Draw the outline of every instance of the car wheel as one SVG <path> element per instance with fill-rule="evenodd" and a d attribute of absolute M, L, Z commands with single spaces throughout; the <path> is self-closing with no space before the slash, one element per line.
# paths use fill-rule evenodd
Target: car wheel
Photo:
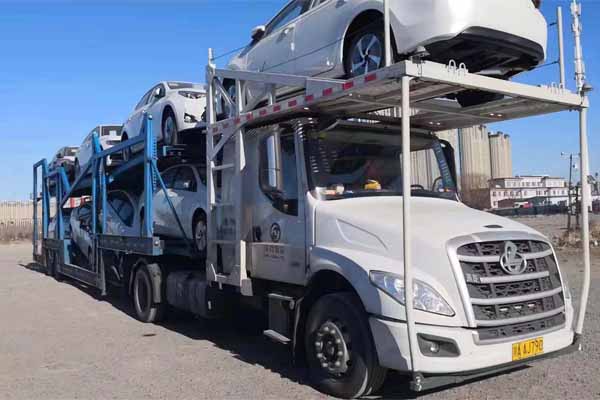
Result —
<path fill-rule="evenodd" d="M 207 241 L 207 229 L 206 218 L 203 212 L 196 219 L 193 228 L 193 238 L 196 249 L 199 253 L 202 259 L 206 259 Z"/>
<path fill-rule="evenodd" d="M 81 172 L 81 167 L 79 163 L 78 159 L 75 160 L 74 173 L 74 179 L 76 179 L 80 176 Z"/>
<path fill-rule="evenodd" d="M 373 393 L 379 389 L 384 381 L 387 370 L 379 366 L 365 311 L 362 305 L 355 295 L 351 293 L 336 293 L 323 296 L 312 307 L 308 316 L 305 331 L 305 347 L 308 364 L 310 380 L 320 390 L 335 397 L 346 398 L 355 398 Z"/>
<path fill-rule="evenodd" d="M 369 73 L 385 66 L 385 44 L 382 27 L 370 27 L 359 31 L 354 34 L 349 46 L 345 51 L 344 62 L 345 71 L 348 78 L 350 78 Z"/>
<path fill-rule="evenodd" d="M 136 316 L 140 321 L 148 323 L 158 322 L 162 317 L 164 313 L 164 304 L 157 304 L 157 299 L 155 299 L 153 285 L 149 271 L 146 265 L 142 264 L 136 271 L 133 284 L 133 299 Z"/>
<path fill-rule="evenodd" d="M 121 154 L 124 162 L 128 162 L 131 158 L 132 154 L 131 153 L 132 151 L 130 147 L 128 147 L 123 149 Z M 124 133 L 122 136 L 122 142 L 124 142 L 128 140 L 127 134 Z"/>
<path fill-rule="evenodd" d="M 173 113 L 170 109 L 167 109 L 163 117 L 162 126 L 163 140 L 166 145 L 178 145 L 178 129 L 175 117 Z"/>

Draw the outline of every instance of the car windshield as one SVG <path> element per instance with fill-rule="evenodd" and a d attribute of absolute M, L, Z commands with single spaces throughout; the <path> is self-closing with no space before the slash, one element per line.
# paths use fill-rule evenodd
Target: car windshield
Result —
<path fill-rule="evenodd" d="M 101 136 L 121 136 L 122 131 L 122 127 L 120 126 L 103 126 L 101 129 Z"/>
<path fill-rule="evenodd" d="M 325 200 L 332 200 L 355 197 L 380 196 L 402 196 L 402 188 L 401 133 L 396 129 L 369 128 L 368 124 L 354 124 L 354 126 L 339 126 L 322 131 L 309 132 L 305 137 L 305 152 L 311 190 L 316 197 Z M 456 188 L 451 170 L 445 158 L 443 145 L 435 136 L 427 134 L 413 134 L 411 139 L 412 149 L 412 195 L 417 196 L 456 199 Z"/>

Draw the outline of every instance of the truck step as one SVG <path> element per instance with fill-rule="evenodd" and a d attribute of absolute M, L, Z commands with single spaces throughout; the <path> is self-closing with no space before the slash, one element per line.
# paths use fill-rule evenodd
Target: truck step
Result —
<path fill-rule="evenodd" d="M 273 340 L 277 342 L 282 344 L 287 345 L 291 343 L 291 339 L 290 339 L 283 335 L 273 330 L 267 330 L 263 332 L 264 335 Z"/>

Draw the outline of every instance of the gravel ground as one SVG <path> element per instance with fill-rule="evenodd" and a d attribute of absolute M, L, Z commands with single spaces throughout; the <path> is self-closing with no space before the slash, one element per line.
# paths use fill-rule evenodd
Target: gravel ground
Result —
<path fill-rule="evenodd" d="M 286 349 L 271 343 L 256 333 L 248 332 L 226 322 L 210 323 L 186 318 L 160 326 L 141 324 L 133 318 L 129 306 L 113 299 L 105 301 L 97 298 L 94 291 L 73 283 L 59 283 L 44 275 L 31 261 L 29 244 L 0 245 L 0 269 L 3 273 L 0 286 L 0 399 L 90 399 L 94 398 L 139 399 L 177 398 L 182 399 L 317 399 L 327 398 L 306 384 L 305 371 L 292 366 Z M 541 362 L 517 371 L 421 395 L 423 399 L 586 399 L 600 398 L 600 317 L 597 310 L 600 303 L 600 289 L 592 292 L 587 322 L 584 352 Z M 581 269 L 577 250 L 559 252 L 561 263 L 573 287 L 578 287 L 580 280 L 577 274 Z M 414 394 L 407 392 L 405 379 L 395 374 L 390 374 L 380 398 L 414 398 Z M 594 251 L 593 287 L 600 288 L 600 252 Z"/>

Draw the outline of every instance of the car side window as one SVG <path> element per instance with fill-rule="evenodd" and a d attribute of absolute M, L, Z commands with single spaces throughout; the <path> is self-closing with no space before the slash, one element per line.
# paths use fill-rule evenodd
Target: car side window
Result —
<path fill-rule="evenodd" d="M 142 98 L 136 106 L 136 110 L 141 108 L 145 105 L 146 105 L 150 96 L 152 92 L 152 90 L 151 90 L 147 92 L 146 92 Z"/>
<path fill-rule="evenodd" d="M 197 190 L 196 180 L 192 169 L 188 166 L 179 168 L 179 172 L 176 176 L 174 183 L 174 190 L 180 190 L 194 192 Z"/>
<path fill-rule="evenodd" d="M 114 193 L 109 197 L 109 202 L 114 211 L 125 224 L 130 227 L 133 225 L 134 211 L 133 205 L 129 199 L 125 194 L 121 193 Z"/>
<path fill-rule="evenodd" d="M 268 26 L 266 32 L 266 36 L 273 32 L 286 25 L 293 20 L 298 17 L 307 10 L 309 4 L 309 0 L 295 0 L 286 7 Z"/>
<path fill-rule="evenodd" d="M 179 169 L 180 168 L 172 168 L 161 174 L 161 176 L 165 185 L 167 189 L 173 189 L 175 177 Z"/>
<path fill-rule="evenodd" d="M 280 135 L 281 157 L 281 164 L 283 184 L 283 191 L 277 198 L 264 193 L 271 199 L 274 208 L 286 214 L 296 216 L 298 215 L 298 182 L 296 156 L 294 136 L 283 133 Z M 268 142 L 264 139 L 261 143 L 261 152 L 259 166 L 260 171 L 259 176 L 261 189 L 269 185 L 264 181 L 268 179 L 268 175 L 260 172 L 268 170 L 267 150 Z"/>
<path fill-rule="evenodd" d="M 312 6 L 312 8 L 318 7 L 318 6 L 327 2 L 331 0 L 315 0 Z"/>

